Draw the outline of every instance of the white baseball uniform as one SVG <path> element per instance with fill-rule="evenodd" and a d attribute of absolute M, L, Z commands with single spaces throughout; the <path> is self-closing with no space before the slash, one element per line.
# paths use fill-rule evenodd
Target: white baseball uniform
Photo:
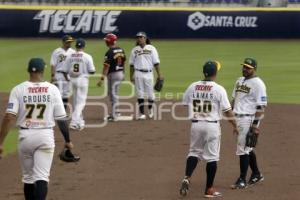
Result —
<path fill-rule="evenodd" d="M 136 93 L 138 98 L 141 99 L 147 98 L 154 101 L 155 97 L 153 87 L 154 82 L 153 79 L 153 75 L 152 71 L 155 64 L 159 64 L 160 62 L 157 50 L 156 49 L 153 45 L 148 44 L 143 47 L 139 46 L 139 45 L 133 48 L 129 59 L 129 64 L 134 66 L 134 70 L 135 70 L 134 74 L 135 80 Z"/>
<path fill-rule="evenodd" d="M 266 87 L 263 81 L 258 77 L 251 78 L 246 80 L 245 77 L 240 77 L 236 82 L 235 87 L 233 91 L 232 96 L 234 99 L 234 107 L 233 112 L 235 113 L 239 131 L 237 147 L 236 155 L 242 155 L 249 154 L 252 150 L 252 148 L 246 147 L 245 148 L 246 136 L 253 121 L 257 110 L 257 106 L 267 106 L 267 100 Z"/>
<path fill-rule="evenodd" d="M 26 81 L 13 88 L 10 94 L 8 105 L 6 112 L 17 116 L 17 125 L 19 128 L 19 146 L 18 144 L 19 157 L 22 169 L 24 183 L 32 184 L 38 180 L 49 181 L 50 170 L 52 162 L 55 144 L 54 139 L 53 127 L 55 126 L 55 119 L 66 117 L 66 114 L 60 93 L 56 86 L 47 82 L 34 82 Z"/>
<path fill-rule="evenodd" d="M 185 92 L 183 98 L 183 103 L 189 106 L 189 116 L 192 121 L 191 129 L 190 146 L 188 157 L 192 156 L 204 161 L 211 162 L 219 160 L 220 144 L 221 134 L 221 130 L 219 122 L 222 118 L 222 113 L 232 109 L 226 93 L 225 89 L 220 85 L 212 81 L 199 81 L 191 84 Z"/>
<path fill-rule="evenodd" d="M 56 49 L 55 49 L 52 54 L 51 56 L 50 65 L 55 67 L 55 78 L 56 82 L 54 84 L 58 87 L 61 94 L 63 98 L 68 98 L 70 95 L 70 84 L 65 78 L 62 72 L 63 65 L 66 59 L 66 57 L 72 53 L 76 52 L 75 51 L 74 49 L 70 48 L 66 51 L 64 48 L 60 47 Z"/>
<path fill-rule="evenodd" d="M 82 51 L 77 51 L 77 52 L 70 54 L 67 58 L 64 65 L 62 70 L 67 73 L 69 74 L 71 81 L 73 92 L 73 105 L 74 109 L 72 115 L 72 119 L 70 124 L 75 126 L 84 127 L 85 123 L 83 119 L 82 112 L 85 106 L 88 92 L 89 80 L 88 81 L 89 75 L 90 73 L 94 73 L 95 71 L 95 67 L 93 61 L 92 56 Z"/>

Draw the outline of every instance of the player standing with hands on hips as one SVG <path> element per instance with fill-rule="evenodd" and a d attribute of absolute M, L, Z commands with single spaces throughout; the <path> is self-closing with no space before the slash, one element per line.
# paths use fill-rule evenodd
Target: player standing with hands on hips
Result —
<path fill-rule="evenodd" d="M 72 118 L 70 124 L 70 128 L 76 130 L 80 130 L 84 129 L 85 123 L 83 117 L 82 112 L 85 106 L 88 92 L 89 80 L 89 75 L 95 73 L 95 67 L 93 61 L 92 56 L 84 52 L 85 44 L 85 40 L 80 38 L 76 40 L 76 52 L 71 54 L 67 58 L 64 65 L 62 70 L 70 76 L 70 80 L 72 85 L 73 95 L 73 105 L 74 109 L 72 114 Z"/>
<path fill-rule="evenodd" d="M 149 119 L 154 117 L 153 105 L 155 98 L 153 86 L 154 82 L 153 77 L 153 67 L 156 70 L 158 79 L 162 80 L 163 78 L 160 71 L 160 62 L 158 53 L 155 47 L 151 45 L 150 41 L 145 32 L 138 32 L 136 35 L 137 40 L 136 45 L 137 46 L 132 49 L 129 61 L 130 67 L 130 80 L 135 84 L 138 104 L 139 106 L 139 115 L 138 119 L 141 120 L 147 119 L 146 118 L 144 110 L 144 105 L 145 99 L 148 99 Z"/>
<path fill-rule="evenodd" d="M 251 58 L 246 58 L 242 66 L 242 71 L 243 77 L 238 78 L 235 85 L 232 96 L 234 98 L 232 103 L 234 112 L 237 120 L 239 131 L 237 142 L 237 148 L 236 155 L 238 155 L 240 159 L 240 176 L 235 183 L 231 186 L 233 190 L 234 189 L 242 189 L 247 187 L 247 185 L 253 185 L 259 182 L 265 180 L 263 176 L 260 172 L 258 168 L 257 162 L 256 155 L 253 148 L 246 145 L 246 141 L 247 135 L 250 132 L 254 133 L 257 137 L 259 133 L 259 129 L 258 129 L 260 122 L 263 117 L 265 108 L 267 105 L 267 100 L 266 87 L 264 83 L 260 78 L 256 76 L 257 63 L 255 59 Z M 247 172 L 249 164 L 252 171 L 252 174 L 248 182 L 248 184 L 246 181 Z"/>
<path fill-rule="evenodd" d="M 107 46 L 109 48 L 105 55 L 104 59 L 102 75 L 97 85 L 100 87 L 105 78 L 106 77 L 107 77 L 108 87 L 108 95 L 110 99 L 112 107 L 112 111 L 111 113 L 107 118 L 108 121 L 117 121 L 120 114 L 117 109 L 119 103 L 119 99 L 118 95 L 119 87 L 121 83 L 124 78 L 125 63 L 126 59 L 125 53 L 123 49 L 117 46 L 117 36 L 114 34 L 110 33 L 106 35 L 104 39 Z"/>
<path fill-rule="evenodd" d="M 54 50 L 51 56 L 50 64 L 51 66 L 51 83 L 55 84 L 58 88 L 61 94 L 65 107 L 66 108 L 68 103 L 68 99 L 70 94 L 70 83 L 68 80 L 69 78 L 63 73 L 62 69 L 67 56 L 75 52 L 75 50 L 71 48 L 71 45 L 74 40 L 70 35 L 64 35 L 62 39 L 62 47 L 60 47 Z"/>
<path fill-rule="evenodd" d="M 183 98 L 183 104 L 189 106 L 189 116 L 192 122 L 190 140 L 190 147 L 186 162 L 185 176 L 181 184 L 180 195 L 185 196 L 188 194 L 189 187 L 192 174 L 197 165 L 198 161 L 202 160 L 207 162 L 206 169 L 207 178 L 204 197 L 209 198 L 218 197 L 222 195 L 214 189 L 213 185 L 217 169 L 217 163 L 219 160 L 221 136 L 221 129 L 219 121 L 222 119 L 222 113 L 227 117 L 229 121 L 233 126 L 233 130 L 237 135 L 237 127 L 228 97 L 225 89 L 220 85 L 214 82 L 217 76 L 217 72 L 221 67 L 220 63 L 216 61 L 209 61 L 204 64 L 203 68 L 204 80 L 192 83 L 185 92 Z"/>
<path fill-rule="evenodd" d="M 55 144 L 53 127 L 55 126 L 55 118 L 64 137 L 65 143 L 65 147 L 69 149 L 73 148 L 73 145 L 70 140 L 68 126 L 66 119 L 66 114 L 59 90 L 54 85 L 43 80 L 43 75 L 45 66 L 45 62 L 40 58 L 32 58 L 29 62 L 28 67 L 28 71 L 30 75 L 30 79 L 16 86 L 11 91 L 7 108 L 1 127 L 0 138 L 0 157 L 3 151 L 3 143 L 6 136 L 15 121 L 19 129 L 18 149 L 20 162 L 22 170 L 24 186 L 24 192 L 25 200 L 46 200 L 50 170 L 52 163 Z"/>

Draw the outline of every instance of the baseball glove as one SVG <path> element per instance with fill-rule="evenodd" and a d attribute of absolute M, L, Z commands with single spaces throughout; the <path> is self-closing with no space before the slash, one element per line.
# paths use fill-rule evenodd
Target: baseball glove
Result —
<path fill-rule="evenodd" d="M 248 147 L 252 148 L 256 146 L 257 145 L 258 135 L 258 129 L 256 128 L 250 127 L 250 128 L 246 136 L 246 147 Z"/>
<path fill-rule="evenodd" d="M 66 162 L 78 162 L 80 159 L 80 157 L 76 155 L 73 154 L 70 149 L 66 148 L 64 148 L 64 149 L 59 155 L 60 160 Z"/>
<path fill-rule="evenodd" d="M 164 79 L 157 79 L 155 85 L 154 84 L 154 89 L 158 92 L 160 92 L 162 90 L 164 82 Z"/>

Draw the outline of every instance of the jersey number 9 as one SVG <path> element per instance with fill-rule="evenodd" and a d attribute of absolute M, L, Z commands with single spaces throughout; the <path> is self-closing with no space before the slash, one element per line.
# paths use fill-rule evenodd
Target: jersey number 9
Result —
<path fill-rule="evenodd" d="M 79 64 L 74 64 L 73 67 L 73 72 L 74 72 L 78 73 L 79 71 Z"/>

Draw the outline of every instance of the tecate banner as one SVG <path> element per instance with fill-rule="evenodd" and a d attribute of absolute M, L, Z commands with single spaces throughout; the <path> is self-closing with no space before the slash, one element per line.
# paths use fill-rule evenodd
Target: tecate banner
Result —
<path fill-rule="evenodd" d="M 76 37 L 102 37 L 107 33 L 113 32 L 117 34 L 121 37 L 130 38 L 134 37 L 135 33 L 142 30 L 146 32 L 152 38 L 300 38 L 300 12 L 296 11 L 215 11 L 132 11 L 87 10 L 0 10 L 0 37 L 60 37 L 65 34 L 70 34 Z"/>

